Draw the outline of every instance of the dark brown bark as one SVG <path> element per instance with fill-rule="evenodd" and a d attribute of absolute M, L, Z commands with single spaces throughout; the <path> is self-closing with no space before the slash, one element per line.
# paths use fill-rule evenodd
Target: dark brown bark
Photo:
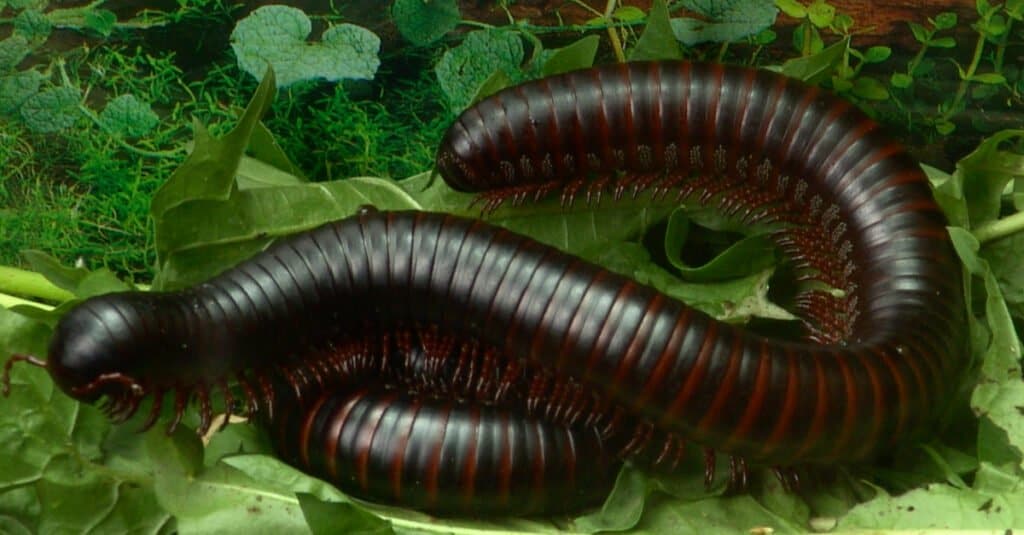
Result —
<path fill-rule="evenodd" d="M 854 17 L 856 34 L 854 46 L 865 46 L 883 44 L 910 47 L 914 45 L 913 37 L 907 26 L 909 21 L 925 24 L 928 18 L 945 11 L 954 11 L 959 17 L 960 23 L 953 34 L 962 36 L 970 33 L 969 23 L 976 19 L 975 0 L 893 0 L 883 1 L 861 0 L 833 0 L 829 3 L 839 11 Z M 516 20 L 528 20 L 533 24 L 551 26 L 570 24 L 582 24 L 596 16 L 576 4 L 562 0 L 535 0 L 515 2 L 508 10 Z M 465 19 L 496 24 L 507 24 L 508 16 L 497 2 L 461 1 L 462 14 Z M 795 26 L 800 22 L 781 13 L 775 27 L 787 34 L 786 30 Z M 619 4 L 638 7 L 647 11 L 652 3 L 648 0 L 624 0 Z M 598 11 L 603 11 L 605 2 L 597 0 L 587 0 L 588 4 Z"/>

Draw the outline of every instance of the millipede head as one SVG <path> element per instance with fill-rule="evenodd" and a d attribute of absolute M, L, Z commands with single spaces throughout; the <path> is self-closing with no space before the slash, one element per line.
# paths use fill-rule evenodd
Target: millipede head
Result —
<path fill-rule="evenodd" d="M 133 332 L 134 326 L 130 324 L 132 300 L 140 299 L 131 294 L 123 293 L 98 296 L 81 303 L 62 317 L 56 327 L 49 346 L 46 367 L 56 385 L 64 392 L 76 400 L 93 403 L 103 397 L 109 398 L 108 409 L 114 417 L 132 412 L 148 389 L 138 371 L 154 343 L 141 342 Z"/>

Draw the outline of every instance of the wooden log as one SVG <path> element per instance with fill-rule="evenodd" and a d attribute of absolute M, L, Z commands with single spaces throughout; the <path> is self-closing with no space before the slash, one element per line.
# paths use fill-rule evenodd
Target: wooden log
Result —
<path fill-rule="evenodd" d="M 960 19 L 953 36 L 971 36 L 970 23 L 977 19 L 974 0 L 833 0 L 829 3 L 837 8 L 837 12 L 848 14 L 855 20 L 854 46 L 884 45 L 917 48 L 906 22 L 926 23 L 927 19 L 945 11 L 955 12 Z M 527 20 L 532 24 L 547 26 L 582 24 L 595 17 L 594 13 L 576 4 L 562 0 L 533 0 L 517 1 L 509 7 L 507 12 L 496 2 L 465 1 L 460 1 L 463 18 L 498 25 L 508 24 L 508 13 L 516 20 Z M 786 34 L 800 22 L 780 12 L 775 28 Z M 619 4 L 638 7 L 646 12 L 650 7 L 650 0 L 624 0 Z M 586 2 L 597 11 L 603 11 L 605 2 L 590 0 Z M 671 13 L 675 16 L 688 15 L 684 10 Z"/>

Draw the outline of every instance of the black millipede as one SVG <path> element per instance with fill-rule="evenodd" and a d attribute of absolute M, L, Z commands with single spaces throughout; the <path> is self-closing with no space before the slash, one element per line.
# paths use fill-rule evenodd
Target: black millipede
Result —
<path fill-rule="evenodd" d="M 335 341 L 425 326 L 499 350 L 505 359 L 580 385 L 607 401 L 605 410 L 625 414 L 653 430 L 760 465 L 785 466 L 859 461 L 927 434 L 960 382 L 968 359 L 961 270 L 925 176 L 905 151 L 883 135 L 879 126 L 848 103 L 811 86 L 766 71 L 686 62 L 621 64 L 564 74 L 505 89 L 463 112 L 445 136 L 437 157 L 439 173 L 456 189 L 480 192 L 488 210 L 560 193 L 565 204 L 584 193 L 591 202 L 649 193 L 653 202 L 693 201 L 717 207 L 742 222 L 778 224 L 772 238 L 792 259 L 807 287 L 795 301 L 807 331 L 805 341 L 776 341 L 718 321 L 658 291 L 517 234 L 480 222 L 441 214 L 367 211 L 276 242 L 257 256 L 200 285 L 174 293 L 121 293 L 88 299 L 60 320 L 46 361 L 15 356 L 45 366 L 63 391 L 86 402 L 106 395 L 115 416 L 131 415 L 144 397 L 174 392 L 178 416 L 191 395 L 199 399 L 204 429 L 209 423 L 210 391 L 238 380 L 250 408 L 277 395 L 273 379 L 284 377 L 296 392 L 345 366 L 328 350 Z M 417 399 L 375 392 L 363 402 L 390 410 L 407 410 Z M 313 395 L 323 403 L 356 403 L 348 393 Z M 374 494 L 377 498 L 430 509 L 430 505 Z M 390 451 L 371 446 L 361 454 L 388 456 Z"/>

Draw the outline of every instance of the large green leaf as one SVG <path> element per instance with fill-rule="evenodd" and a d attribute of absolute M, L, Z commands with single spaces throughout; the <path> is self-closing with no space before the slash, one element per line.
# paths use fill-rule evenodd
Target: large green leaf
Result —
<path fill-rule="evenodd" d="M 645 28 L 634 48 L 630 51 L 628 56 L 631 61 L 656 60 L 673 60 L 682 58 L 682 52 L 674 36 L 669 16 L 668 8 L 664 0 L 654 0 L 649 11 Z"/>
<path fill-rule="evenodd" d="M 297 8 L 283 5 L 269 5 L 257 9 L 239 22 L 231 34 L 232 46 L 240 67 L 256 78 L 264 78 L 268 65 L 277 73 L 276 80 L 278 87 L 286 87 L 303 80 L 322 79 L 332 81 L 351 79 L 373 79 L 380 64 L 379 58 L 380 38 L 368 29 L 346 23 L 335 25 L 323 32 L 319 43 L 307 42 L 312 26 L 309 16 Z"/>
<path fill-rule="evenodd" d="M 685 8 L 701 15 L 703 19 L 689 18 L 672 18 L 671 24 L 674 35 L 682 43 L 689 46 L 704 42 L 722 43 L 735 41 L 757 33 L 769 27 L 774 23 L 778 10 L 775 6 L 762 0 L 686 0 L 681 3 Z"/>
<path fill-rule="evenodd" d="M 0 494 L 0 517 L 5 517 L 12 528 L 38 533 L 91 531 L 100 532 L 138 532 L 155 533 L 170 523 L 170 515 L 156 503 L 146 460 L 133 445 L 139 443 L 142 437 L 124 428 L 113 428 L 97 409 L 73 401 L 56 389 L 44 370 L 19 363 L 11 369 L 11 396 L 0 398 Z M 10 352 L 44 354 L 50 329 L 41 324 L 0 308 L 0 358 L 6 358 Z"/>
<path fill-rule="evenodd" d="M 460 45 L 445 52 L 435 68 L 437 79 L 448 100 L 451 109 L 457 113 L 469 106 L 487 80 L 499 72 L 513 79 L 519 79 L 524 55 L 522 40 L 518 33 L 499 30 L 480 30 L 469 33 Z"/>

